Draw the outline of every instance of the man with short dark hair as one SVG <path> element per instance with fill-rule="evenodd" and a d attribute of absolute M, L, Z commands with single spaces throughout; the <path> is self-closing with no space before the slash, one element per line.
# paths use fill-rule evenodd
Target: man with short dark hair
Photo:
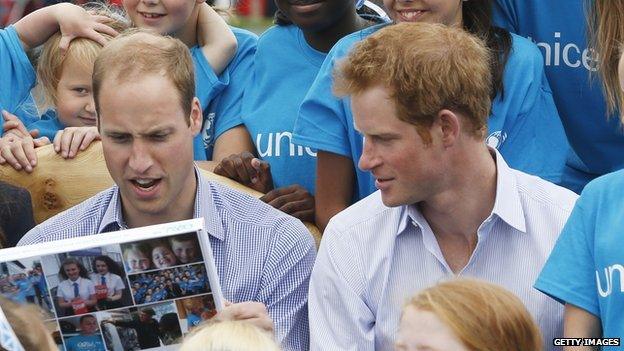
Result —
<path fill-rule="evenodd" d="M 94 68 L 94 95 L 104 155 L 107 167 L 116 185 L 35 227 L 20 241 L 23 245 L 200 217 L 204 219 L 225 299 L 236 303 L 227 305 L 216 317 L 220 319 L 248 319 L 264 329 L 275 332 L 276 338 L 285 350 L 304 350 L 308 348 L 307 296 L 309 278 L 315 255 L 314 240 L 301 222 L 252 197 L 204 179 L 193 162 L 193 138 L 201 130 L 202 114 L 198 99 L 194 97 L 193 64 L 187 48 L 180 40 L 140 31 L 112 39 L 99 55 Z"/>

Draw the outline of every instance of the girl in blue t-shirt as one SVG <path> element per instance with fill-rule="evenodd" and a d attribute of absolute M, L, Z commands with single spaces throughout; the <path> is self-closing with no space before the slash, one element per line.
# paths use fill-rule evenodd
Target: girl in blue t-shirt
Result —
<path fill-rule="evenodd" d="M 383 0 L 388 14 L 395 22 L 432 22 L 461 27 L 485 40 L 487 45 L 495 54 L 491 64 L 493 79 L 492 108 L 488 124 L 489 134 L 486 140 L 490 146 L 498 149 L 511 167 L 558 182 L 568 150 L 567 142 L 543 70 L 543 65 L 539 51 L 530 41 L 493 26 L 491 22 L 491 1 L 434 0 L 423 2 L 408 2 L 392 0 Z M 363 139 L 354 128 L 349 99 L 336 99 L 332 94 L 332 73 L 335 62 L 346 55 L 354 44 L 382 27 L 376 26 L 352 34 L 339 41 L 331 50 L 302 104 L 294 126 L 293 139 L 295 144 L 318 149 L 317 161 L 316 216 L 318 226 L 324 228 L 331 217 L 354 202 L 367 196 L 376 190 L 372 174 L 359 170 L 356 166 L 363 150 Z"/>
<path fill-rule="evenodd" d="M 0 108 L 3 112 L 5 134 L 0 140 L 0 164 L 8 163 L 18 170 L 24 169 L 29 173 L 36 164 L 36 155 L 33 148 L 49 143 L 58 131 L 66 127 L 77 127 L 95 125 L 95 112 L 91 96 L 91 77 L 92 65 L 102 45 L 119 31 L 125 28 L 123 18 L 105 8 L 97 9 L 102 15 L 92 16 L 79 6 L 64 3 L 47 7 L 34 12 L 23 18 L 14 25 L 0 31 L 0 68 L 3 78 L 0 82 Z M 32 136 L 22 122 L 10 113 L 16 113 L 15 105 L 28 98 L 36 80 L 35 72 L 26 55 L 26 51 L 44 44 L 37 66 L 41 90 L 50 109 L 38 121 L 29 124 Z M 94 138 L 91 132 L 76 136 L 76 145 L 87 144 Z M 71 149 L 58 140 L 55 146 L 56 152 L 68 153 Z M 39 134 L 42 138 L 32 139 Z"/>
<path fill-rule="evenodd" d="M 300 104 L 317 74 L 329 50 L 341 37 L 376 23 L 357 14 L 355 0 L 318 2 L 313 5 L 275 0 L 278 10 L 275 17 L 276 25 L 268 29 L 259 39 L 256 53 L 253 78 L 246 88 L 243 103 L 243 121 L 257 150 L 260 161 L 250 153 L 235 155 L 227 158 L 215 169 L 216 173 L 229 177 L 267 194 L 260 199 L 302 220 L 314 222 L 314 198 L 316 166 L 316 150 L 295 146 L 291 141 L 292 131 Z M 367 16 L 371 11 L 367 8 Z"/>
<path fill-rule="evenodd" d="M 21 91 L 10 98 L 18 101 L 29 94 L 35 78 L 24 51 L 45 42 L 37 68 L 37 75 L 47 105 L 51 107 L 39 120 L 25 127 L 16 117 L 3 112 L 6 122 L 3 129 L 10 130 L 0 141 L 0 164 L 7 162 L 16 169 L 31 172 L 36 163 L 34 148 L 49 143 L 53 138 L 55 150 L 65 158 L 71 158 L 99 137 L 96 122 L 96 113 L 92 93 L 91 77 L 94 63 L 103 43 L 128 27 L 124 16 L 103 7 L 95 9 L 104 15 L 91 16 L 80 7 L 64 4 L 51 6 L 35 12 L 0 34 L 3 46 L 9 56 L 6 65 L 13 76 L 30 78 L 25 82 L 20 82 Z M 196 19 L 201 19 L 202 23 L 211 22 L 210 26 L 200 25 L 196 40 L 207 44 L 197 48 L 197 57 L 201 57 L 212 74 L 221 73 L 234 54 L 236 43 L 230 30 L 218 14 L 207 5 L 196 12 Z M 86 26 L 89 31 L 70 32 L 75 26 Z M 41 138 L 34 140 L 31 134 L 35 129 Z M 69 37 L 85 36 L 69 43 Z M 55 26 L 43 26 L 49 22 L 54 22 Z M 54 34 L 59 26 L 62 32 Z M 104 34 L 92 34 L 97 30 Z M 27 72 L 12 72 L 23 69 Z"/>

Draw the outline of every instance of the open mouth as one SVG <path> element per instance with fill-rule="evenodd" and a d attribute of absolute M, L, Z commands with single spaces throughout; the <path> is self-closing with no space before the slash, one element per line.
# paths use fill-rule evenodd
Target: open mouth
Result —
<path fill-rule="evenodd" d="M 138 12 L 143 18 L 148 19 L 157 19 L 165 16 L 164 14 L 150 13 L 142 12 Z"/>
<path fill-rule="evenodd" d="M 161 179 L 134 179 L 130 181 L 132 182 L 132 184 L 139 190 L 144 192 L 148 192 L 152 190 L 160 183 Z"/>
<path fill-rule="evenodd" d="M 399 19 L 399 21 L 404 22 L 413 22 L 418 20 L 426 11 L 422 10 L 415 10 L 409 9 L 411 10 L 403 10 L 397 11 Z"/>

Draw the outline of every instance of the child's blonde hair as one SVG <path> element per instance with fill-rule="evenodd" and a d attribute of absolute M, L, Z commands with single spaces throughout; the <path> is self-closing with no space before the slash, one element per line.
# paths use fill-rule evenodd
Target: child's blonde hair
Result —
<path fill-rule="evenodd" d="M 539 351 L 543 349 L 540 331 L 521 300 L 512 293 L 501 287 L 484 281 L 462 278 L 441 283 L 420 292 L 407 303 L 406 308 L 410 307 L 435 314 L 443 323 L 449 327 L 468 350 L 475 351 Z"/>
<path fill-rule="evenodd" d="M 102 48 L 100 44 L 90 39 L 84 38 L 77 38 L 72 40 L 64 54 L 60 52 L 59 45 L 61 38 L 61 33 L 57 32 L 45 42 L 37 63 L 38 91 L 41 96 L 41 100 L 42 108 L 50 108 L 56 106 L 57 102 L 57 98 L 56 94 L 59 81 L 63 71 L 65 62 L 71 62 L 82 66 L 82 68 L 92 68 L 94 64 L 95 60 Z M 130 27 L 122 12 L 103 4 L 88 4 L 84 8 L 94 14 L 110 17 L 110 21 L 105 23 L 107 25 L 120 33 Z M 112 37 L 106 34 L 101 34 L 108 39 L 112 39 Z"/>
<path fill-rule="evenodd" d="M 271 336 L 257 327 L 247 322 L 241 321 L 222 321 L 224 322 L 206 323 L 192 331 L 185 339 L 179 351 L 193 351 L 197 350 L 210 351 L 279 351 L 280 349 Z"/>
<path fill-rule="evenodd" d="M 0 295 L 0 306 L 13 330 L 25 350 L 40 351 L 55 351 L 52 347 L 53 343 L 49 330 L 45 327 L 41 321 L 44 320 L 43 315 L 43 311 L 39 309 L 33 304 L 25 305 L 15 303 Z M 7 351 L 4 347 L 0 346 L 0 351 Z"/>

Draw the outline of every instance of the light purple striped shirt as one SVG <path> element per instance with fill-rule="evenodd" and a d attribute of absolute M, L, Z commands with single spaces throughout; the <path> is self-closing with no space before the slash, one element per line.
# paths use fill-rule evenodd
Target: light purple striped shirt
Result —
<path fill-rule="evenodd" d="M 307 314 L 307 301 L 309 278 L 315 258 L 315 243 L 309 232 L 300 221 L 277 210 L 257 199 L 219 184 L 210 182 L 203 178 L 196 169 L 198 183 L 194 209 L 194 218 L 204 218 L 214 256 L 217 272 L 225 298 L 232 302 L 257 301 L 265 304 L 275 325 L 276 338 L 285 350 L 308 350 L 309 332 Z M 118 187 L 114 186 L 36 226 L 24 236 L 18 245 L 25 245 L 119 230 L 124 227 Z"/>
<path fill-rule="evenodd" d="M 414 205 L 389 208 L 383 205 L 379 190 L 332 218 L 325 232 L 310 281 L 309 309 L 311 350 L 393 350 L 401 309 L 409 298 L 419 291 L 440 281 L 454 277 L 427 222 Z M 572 209 L 577 197 L 574 193 L 538 178 L 509 168 L 497 151 L 497 188 L 494 208 L 490 216 L 483 222 L 478 231 L 478 242 L 468 264 L 458 275 L 481 279 L 501 285 L 514 293 L 523 301 L 542 331 L 547 350 L 554 350 L 552 338 L 562 335 L 562 306 L 532 287 Z"/>

